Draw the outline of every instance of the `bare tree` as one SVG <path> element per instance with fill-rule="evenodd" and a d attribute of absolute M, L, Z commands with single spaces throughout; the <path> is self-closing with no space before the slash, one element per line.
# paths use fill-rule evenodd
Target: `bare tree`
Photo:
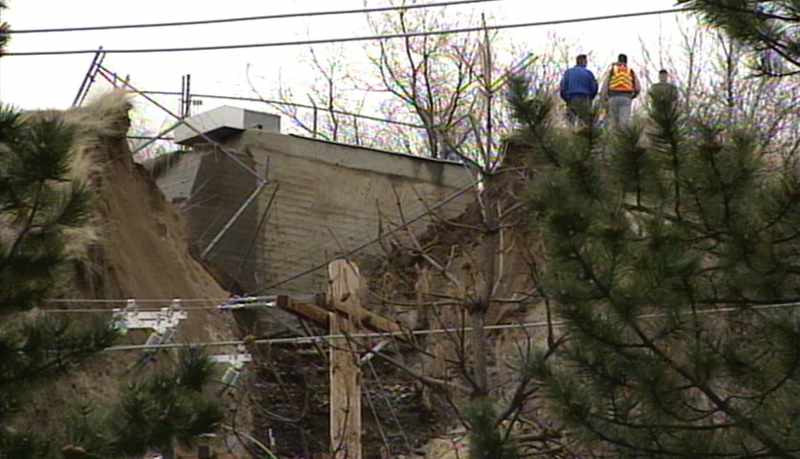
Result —
<path fill-rule="evenodd" d="M 695 22 L 685 23 L 679 22 L 680 40 L 680 52 L 662 51 L 665 56 L 661 66 L 668 68 L 681 92 L 685 108 L 691 117 L 700 117 L 717 120 L 721 124 L 728 125 L 732 124 L 751 128 L 756 134 L 763 154 L 781 156 L 775 160 L 785 165 L 793 163 L 800 147 L 800 114 L 796 109 L 800 101 L 800 80 L 789 78 L 754 77 L 752 55 L 743 44 L 722 33 L 710 33 L 698 27 Z M 643 53 L 649 68 L 657 68 L 654 61 L 643 44 Z"/>
<path fill-rule="evenodd" d="M 429 398 L 444 401 L 435 407 L 445 411 L 471 431 L 476 428 L 467 408 L 489 400 L 497 407 L 492 419 L 494 427 L 502 431 L 502 441 L 525 445 L 529 450 L 568 453 L 570 447 L 557 427 L 547 425 L 538 418 L 540 386 L 528 369 L 534 362 L 539 348 L 558 345 L 552 334 L 531 332 L 524 328 L 502 332 L 490 332 L 493 325 L 521 319 L 520 310 L 543 303 L 545 296 L 535 287 L 539 269 L 535 261 L 523 263 L 518 253 L 529 244 L 522 235 L 526 224 L 526 212 L 520 194 L 528 177 L 526 169 L 512 165 L 494 170 L 482 169 L 484 187 L 475 191 L 475 204 L 458 220 L 446 219 L 430 208 L 434 223 L 427 235 L 419 236 L 408 223 L 398 199 L 396 221 L 385 220 L 381 240 L 387 255 L 386 275 L 373 288 L 373 295 L 396 314 L 403 310 L 415 310 L 417 327 L 442 330 L 441 334 L 420 340 L 412 336 L 408 338 L 422 360 L 421 368 L 413 369 L 406 363 L 388 360 L 420 380 L 428 388 Z"/>
<path fill-rule="evenodd" d="M 285 103 L 275 103 L 262 96 L 255 83 L 249 65 L 247 77 L 250 88 L 266 103 L 291 119 L 294 125 L 302 132 L 313 137 L 336 142 L 341 142 L 359 145 L 363 143 L 362 127 L 359 120 L 365 101 L 363 97 L 352 96 L 356 91 L 352 86 L 353 81 L 346 63 L 342 46 L 328 48 L 323 54 L 313 47 L 309 48 L 308 59 L 309 68 L 316 76 L 315 82 L 303 97 L 296 94 L 291 84 L 287 84 L 280 77 L 277 89 L 278 99 Z"/>
<path fill-rule="evenodd" d="M 319 78 L 307 95 L 313 110 L 284 107 L 280 110 L 292 119 L 301 131 L 324 138 L 436 158 L 460 159 L 481 166 L 499 161 L 501 147 L 509 126 L 507 105 L 503 92 L 507 73 L 525 70 L 539 73 L 542 86 L 556 87 L 557 77 L 550 56 L 534 56 L 504 42 L 496 33 L 476 32 L 475 33 L 412 37 L 371 42 L 364 46 L 371 70 L 355 72 L 341 50 L 324 59 L 315 48 L 310 51 L 310 68 Z M 401 10 L 369 16 L 369 23 L 374 34 L 398 34 L 437 30 L 482 23 L 478 18 L 454 13 L 450 10 Z M 333 110 L 359 113 L 366 107 L 382 113 L 382 117 L 399 123 L 356 122 L 351 118 L 334 115 Z M 282 84 L 277 95 L 284 102 L 305 102 L 287 85 Z M 314 119 L 325 119 L 324 123 L 313 124 Z"/>

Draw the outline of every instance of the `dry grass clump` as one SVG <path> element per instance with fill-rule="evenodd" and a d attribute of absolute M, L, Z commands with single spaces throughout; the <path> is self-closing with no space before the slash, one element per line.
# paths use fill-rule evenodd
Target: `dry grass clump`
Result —
<path fill-rule="evenodd" d="M 129 126 L 128 112 L 132 107 L 126 92 L 117 90 L 100 96 L 85 106 L 64 112 L 64 121 L 75 128 L 75 139 L 72 150 L 71 178 L 87 185 L 91 189 L 99 193 L 105 167 L 108 162 L 118 156 L 123 149 L 118 146 L 120 142 L 126 142 L 126 136 Z M 100 241 L 102 224 L 97 218 L 92 218 L 82 227 L 65 231 L 66 243 L 66 253 L 71 260 L 80 263 L 89 263 L 87 248 Z"/>
<path fill-rule="evenodd" d="M 71 151 L 71 159 L 69 179 L 86 186 L 95 193 L 100 193 L 107 163 L 122 154 L 128 148 L 121 148 L 120 144 L 126 141 L 126 134 L 129 127 L 128 111 L 132 108 L 128 95 L 124 91 L 116 90 L 97 97 L 85 106 L 62 111 L 50 110 L 26 113 L 24 118 L 31 119 L 42 117 L 62 119 L 64 123 L 74 129 L 74 141 Z M 96 216 L 88 220 L 82 227 L 64 229 L 65 253 L 68 260 L 85 267 L 89 266 L 89 248 L 99 242 L 102 236 L 102 223 Z M 65 183 L 54 185 L 66 189 L 73 184 Z"/>

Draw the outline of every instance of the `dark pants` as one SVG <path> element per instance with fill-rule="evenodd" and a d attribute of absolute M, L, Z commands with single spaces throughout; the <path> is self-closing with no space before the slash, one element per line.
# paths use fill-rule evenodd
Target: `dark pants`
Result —
<path fill-rule="evenodd" d="M 592 106 L 591 99 L 587 96 L 573 96 L 567 103 L 567 119 L 571 125 L 577 125 L 578 121 L 581 121 L 586 124 L 589 124 L 591 120 L 591 112 Z"/>

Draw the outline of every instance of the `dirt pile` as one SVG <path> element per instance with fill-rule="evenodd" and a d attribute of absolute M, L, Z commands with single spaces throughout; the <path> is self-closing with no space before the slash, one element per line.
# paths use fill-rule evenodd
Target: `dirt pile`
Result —
<path fill-rule="evenodd" d="M 97 163 L 89 179 L 89 184 L 96 193 L 93 205 L 98 239 L 87 247 L 87 262 L 82 265 L 77 277 L 76 290 L 88 298 L 105 299 L 131 298 L 136 299 L 205 299 L 190 304 L 212 306 L 229 296 L 189 253 L 184 222 L 180 214 L 164 199 L 155 183 L 141 166 L 133 163 L 126 138 L 129 105 L 123 94 L 111 92 L 85 107 L 66 112 L 64 118 L 67 123 L 75 123 L 80 130 L 90 126 L 90 132 L 82 137 L 82 155 Z M 192 310 L 180 328 L 179 338 L 190 340 L 212 340 L 230 336 L 228 321 L 221 321 L 218 312 L 211 310 Z M 103 120 L 102 126 L 95 126 L 92 139 L 92 118 Z M 168 304 L 148 303 L 146 307 L 160 307 Z"/>
<path fill-rule="evenodd" d="M 47 112 L 48 116 L 55 114 L 77 130 L 72 164 L 73 176 L 85 182 L 94 193 L 92 205 L 93 215 L 91 224 L 69 236 L 74 272 L 73 281 L 58 290 L 61 301 L 43 306 L 42 310 L 56 309 L 77 320 L 89 320 L 93 317 L 111 318 L 110 309 L 125 307 L 124 299 L 159 300 L 139 303 L 140 308 L 168 307 L 172 298 L 195 299 L 182 305 L 187 309 L 187 319 L 180 323 L 175 340 L 179 342 L 200 342 L 235 339 L 232 319 L 212 308 L 229 296 L 190 254 L 182 217 L 163 197 L 155 184 L 143 168 L 133 163 L 126 136 L 130 124 L 128 114 L 131 107 L 124 93 L 115 92 L 100 97 L 86 106 L 62 112 Z M 38 428 L 52 427 L 57 433 L 60 429 L 60 407 L 82 402 L 95 407 L 95 400 L 105 403 L 114 399 L 121 384 L 137 376 L 137 370 L 131 371 L 131 365 L 141 357 L 141 352 L 108 352 L 102 354 L 77 371 L 63 378 L 54 389 L 33 399 L 29 408 L 34 415 L 29 417 Z M 131 331 L 120 344 L 144 344 L 150 331 Z M 108 309 L 110 313 L 63 312 L 67 309 Z M 214 348 L 211 353 L 226 353 L 232 349 Z M 164 360 L 171 359 L 165 351 Z"/>

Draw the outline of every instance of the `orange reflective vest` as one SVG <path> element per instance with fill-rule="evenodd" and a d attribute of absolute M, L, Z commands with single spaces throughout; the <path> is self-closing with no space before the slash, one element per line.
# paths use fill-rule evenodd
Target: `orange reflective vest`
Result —
<path fill-rule="evenodd" d="M 635 91 L 634 75 L 632 70 L 624 64 L 619 64 L 617 63 L 612 66 L 609 85 L 608 87 L 609 91 L 620 92 L 629 92 L 631 93 Z"/>

